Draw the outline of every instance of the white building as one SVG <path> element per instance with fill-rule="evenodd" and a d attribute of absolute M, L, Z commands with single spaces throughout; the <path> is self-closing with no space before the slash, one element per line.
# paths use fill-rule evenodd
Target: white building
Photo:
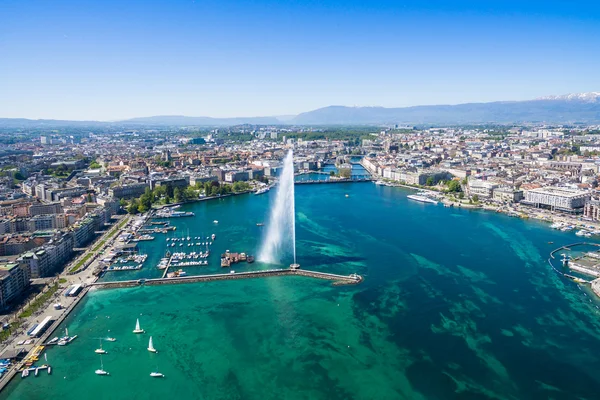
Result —
<path fill-rule="evenodd" d="M 541 207 L 545 206 L 550 208 L 553 210 L 560 210 L 572 212 L 577 209 L 582 209 L 587 201 L 591 198 L 590 192 L 560 187 L 546 187 L 529 190 L 525 193 L 525 202 L 536 207 Z"/>

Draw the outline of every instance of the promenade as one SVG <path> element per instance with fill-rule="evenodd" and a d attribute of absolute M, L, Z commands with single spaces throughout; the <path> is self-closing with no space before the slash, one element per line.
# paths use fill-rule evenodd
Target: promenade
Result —
<path fill-rule="evenodd" d="M 72 261 L 65 267 L 63 273 L 54 281 L 58 282 L 62 279 L 58 289 L 42 308 L 36 311 L 31 317 L 20 320 L 21 328 L 16 335 L 12 336 L 3 347 L 3 351 L 20 349 L 24 349 L 28 355 L 38 346 L 42 345 L 84 297 L 97 279 L 93 272 L 101 259 L 107 256 L 114 246 L 116 240 L 122 231 L 130 226 L 131 220 L 129 216 L 125 216 L 116 222 L 115 227 L 121 225 L 117 233 L 110 229 L 93 243 L 88 246 L 88 251 Z M 38 323 L 47 316 L 51 316 L 54 321 L 44 334 L 37 338 L 32 338 L 27 335 L 27 330 L 33 323 Z M 22 366 L 21 362 L 17 363 L 0 378 L 0 391 L 8 384 Z M 88 252 L 92 252 L 91 260 L 85 268 L 80 269 L 75 273 L 69 274 L 70 269 Z M 61 296 L 66 288 L 74 284 L 82 284 L 85 288 L 78 296 L 72 297 Z M 13 314 L 13 320 L 19 320 L 18 316 L 24 309 L 20 309 Z M 25 341 L 33 339 L 32 343 L 24 346 L 17 343 Z M 58 310 L 53 307 L 55 303 L 60 303 L 63 307 Z M 92 250 L 102 242 L 101 249 Z"/>

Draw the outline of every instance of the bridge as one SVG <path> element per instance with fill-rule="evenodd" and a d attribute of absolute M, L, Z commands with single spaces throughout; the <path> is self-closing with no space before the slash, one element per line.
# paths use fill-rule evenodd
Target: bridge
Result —
<path fill-rule="evenodd" d="M 122 281 L 96 282 L 89 285 L 93 287 L 115 288 L 126 287 L 133 287 L 141 285 L 151 285 L 176 284 L 226 280 L 259 278 L 279 276 L 303 276 L 332 281 L 334 285 L 338 285 L 357 284 L 362 282 L 362 276 L 356 274 L 352 274 L 347 276 L 307 270 L 289 268 L 291 269 L 274 269 L 258 271 L 220 274 L 213 274 L 167 278 L 142 279 Z"/>
<path fill-rule="evenodd" d="M 322 184 L 345 183 L 352 183 L 371 182 L 374 180 L 369 177 L 362 177 L 360 178 L 350 178 L 334 179 L 330 179 L 300 180 L 296 180 L 295 183 L 296 185 L 303 184 Z"/>

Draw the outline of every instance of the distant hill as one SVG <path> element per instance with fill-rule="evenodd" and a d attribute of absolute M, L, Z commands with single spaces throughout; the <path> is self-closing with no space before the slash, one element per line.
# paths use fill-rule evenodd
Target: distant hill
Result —
<path fill-rule="evenodd" d="M 387 124 L 391 123 L 408 124 L 438 124 L 505 123 L 536 122 L 559 123 L 581 122 L 586 123 L 600 123 L 600 93 L 594 92 L 582 94 L 559 96 L 526 101 L 475 103 L 452 105 L 419 106 L 400 108 L 331 106 L 300 114 L 288 123 L 306 125 L 352 124 Z"/>
<path fill-rule="evenodd" d="M 41 120 L 0 118 L 0 128 L 43 128 L 72 126 L 76 127 L 113 126 L 129 127 L 136 126 L 229 126 L 246 124 L 257 125 L 340 125 L 409 124 L 413 125 L 426 124 L 436 125 L 451 124 L 514 123 L 571 123 L 578 122 L 592 124 L 600 124 L 600 92 L 584 93 L 545 97 L 526 101 L 505 101 L 486 103 L 473 103 L 454 105 L 419 106 L 399 108 L 330 106 L 292 116 L 248 117 L 224 118 L 173 116 L 157 116 L 143 117 L 111 122 L 87 121 Z"/>
<path fill-rule="evenodd" d="M 222 118 L 200 117 L 176 116 L 153 116 L 149 117 L 142 117 L 119 121 L 122 124 L 131 124 L 163 126 L 227 126 L 245 124 L 263 125 L 280 124 L 282 122 L 275 117 L 248 117 Z"/>

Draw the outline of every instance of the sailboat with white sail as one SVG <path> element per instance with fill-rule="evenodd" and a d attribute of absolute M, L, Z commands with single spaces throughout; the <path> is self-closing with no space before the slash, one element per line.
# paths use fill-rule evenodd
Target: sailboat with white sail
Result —
<path fill-rule="evenodd" d="M 136 326 L 134 330 L 133 331 L 134 334 L 138 334 L 145 333 L 145 332 L 140 326 L 139 317 L 136 321 Z"/>
<path fill-rule="evenodd" d="M 154 348 L 153 343 L 152 335 L 149 340 L 148 349 L 148 351 L 155 353 L 158 353 L 158 351 Z"/>

